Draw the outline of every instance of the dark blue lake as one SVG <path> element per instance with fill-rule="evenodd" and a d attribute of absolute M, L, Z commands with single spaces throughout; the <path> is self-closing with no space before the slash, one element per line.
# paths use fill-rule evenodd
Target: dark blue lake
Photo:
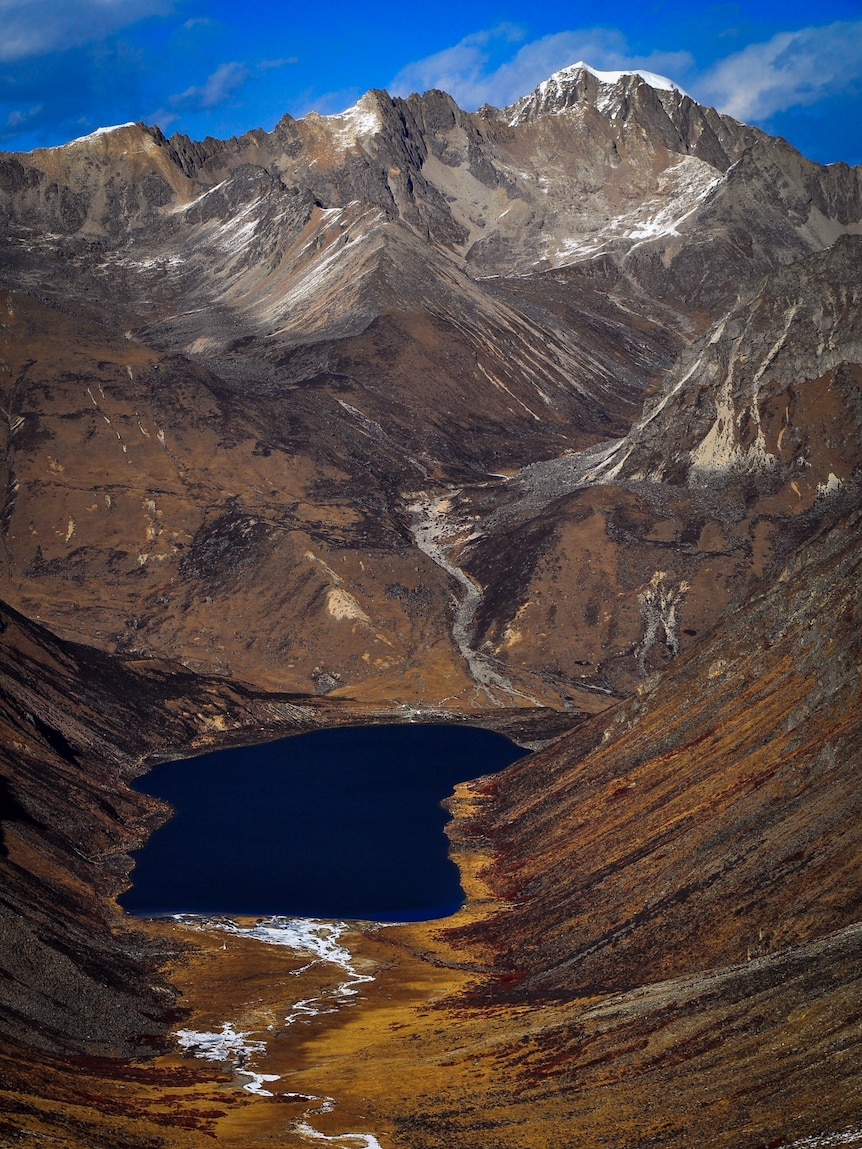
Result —
<path fill-rule="evenodd" d="M 222 750 L 183 761 L 160 764 L 138 782 L 138 789 L 168 801 L 177 811 L 136 856 L 132 888 L 119 899 L 126 910 L 139 916 L 178 913 L 338 917 L 385 921 L 429 919 L 453 914 L 464 901 L 457 868 L 448 858 L 444 826 L 448 816 L 441 805 L 457 783 L 497 771 L 527 753 L 504 736 L 472 727 L 432 724 L 327 729 L 253 747 Z"/>

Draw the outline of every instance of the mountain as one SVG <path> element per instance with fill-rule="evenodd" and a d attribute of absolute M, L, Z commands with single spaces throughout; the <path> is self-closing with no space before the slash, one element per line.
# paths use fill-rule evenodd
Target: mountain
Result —
<path fill-rule="evenodd" d="M 481 919 L 446 933 L 476 985 L 441 991 L 439 1039 L 405 1005 L 379 1105 L 396 1143 L 417 1149 L 445 1120 L 453 1144 L 788 1144 L 860 1123 L 839 1055 L 856 1068 L 858 507 L 862 457 L 862 168 L 816 166 L 784 142 L 703 106 L 655 74 L 561 70 L 509 108 L 463 112 L 445 92 L 409 97 L 372 91 L 340 116 L 285 117 L 270 131 L 195 142 L 136 122 L 102 130 L 58 148 L 0 155 L 0 390 L 2 390 L 2 1071 L 36 1114 L 11 1132 L 56 1130 L 46 1066 L 81 1054 L 111 1061 L 82 1071 L 127 1124 L 99 1131 L 87 1115 L 68 1144 L 144 1143 L 159 1131 L 117 1100 L 112 1074 L 129 1057 L 160 1045 L 178 1006 L 161 969 L 187 942 L 174 933 L 130 931 L 113 901 L 128 879 L 129 853 L 165 815 L 128 785 L 150 760 L 340 722 L 416 715 L 477 721 L 536 746 L 569 732 L 456 802 L 451 834 L 464 874 L 484 869 Z M 445 1087 L 418 1076 L 416 1111 L 393 1083 L 420 1073 L 410 1034 L 422 1043 L 461 1035 L 481 1063 L 496 1049 L 521 1098 L 496 1099 L 463 1065 Z M 667 1094 L 648 1133 L 614 1124 L 608 1099 L 624 1104 L 583 1051 L 598 1042 L 612 1079 L 687 1083 L 700 1099 L 698 1123 Z M 708 1066 L 664 1035 L 672 996 L 685 1026 L 732 1024 L 735 1038 Z M 781 1038 L 770 1016 L 801 1016 L 801 1053 L 785 1081 L 773 1074 Z M 524 1010 L 561 1010 L 534 1049 Z M 743 1108 L 731 1119 L 716 1101 L 721 1081 L 735 1081 Z M 561 1133 L 553 1114 L 585 1073 Z M 356 1070 L 367 1099 L 383 1086 Z M 438 943 L 412 934 L 405 953 Z"/>
<path fill-rule="evenodd" d="M 73 639 L 164 658 L 273 689 L 311 691 L 321 679 L 354 697 L 484 706 L 486 695 L 461 648 L 491 642 L 473 658 L 499 658 L 528 598 L 508 560 L 455 574 L 416 544 L 429 531 L 453 542 L 479 529 L 439 507 L 484 501 L 491 486 L 507 501 L 530 468 L 624 436 L 684 350 L 768 275 L 860 230 L 859 170 L 808 163 L 787 145 L 700 106 L 670 84 L 654 87 L 635 74 L 608 81 L 575 65 L 511 108 L 465 114 L 442 92 L 401 100 L 373 91 L 342 116 L 283 119 L 272 132 L 198 143 L 132 123 L 60 147 L 4 158 L 0 169 L 5 225 L 7 459 L 5 576 L 10 602 Z M 589 645 L 589 668 L 572 677 L 559 651 L 523 648 L 498 671 L 502 702 L 523 696 L 592 708 L 579 683 L 617 693 L 633 686 L 632 654 L 642 637 L 636 601 L 663 562 L 628 575 L 626 623 L 618 641 L 597 634 L 593 605 L 560 636 L 566 647 Z M 477 577 L 484 592 L 478 634 L 453 639 L 449 602 Z M 716 615 L 698 588 L 688 599 L 699 633 Z M 662 545 L 695 529 L 678 520 L 662 526 Z M 594 667 L 608 659 L 624 667 L 603 677 Z"/>

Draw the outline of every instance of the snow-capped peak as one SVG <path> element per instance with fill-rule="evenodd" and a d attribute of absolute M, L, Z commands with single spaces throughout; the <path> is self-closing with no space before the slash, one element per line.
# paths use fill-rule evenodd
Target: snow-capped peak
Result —
<path fill-rule="evenodd" d="M 355 105 L 338 114 L 322 117 L 334 127 L 335 140 L 341 147 L 347 147 L 362 139 L 366 139 L 379 133 L 383 129 L 378 100 L 373 92 L 366 92 Z"/>
<path fill-rule="evenodd" d="M 536 115 L 560 113 L 585 99 L 592 100 L 596 95 L 595 83 L 601 86 L 600 91 L 605 92 L 596 101 L 596 105 L 604 112 L 613 104 L 614 94 L 606 90 L 613 88 L 623 80 L 634 77 L 659 92 L 676 92 L 683 96 L 687 95 L 681 87 L 668 78 L 643 69 L 633 69 L 614 71 L 603 71 L 594 68 L 584 62 L 580 61 L 552 74 L 548 79 L 543 81 L 528 95 L 523 97 L 505 110 L 512 126 L 533 119 Z"/>
<path fill-rule="evenodd" d="M 658 90 L 677 91 L 684 95 L 685 91 L 671 79 L 650 71 L 638 68 L 634 68 L 617 71 L 608 71 L 598 70 L 581 61 L 554 74 L 550 79 L 561 78 L 566 78 L 571 74 L 578 71 L 587 71 L 603 83 L 613 85 L 625 76 L 638 76 L 651 87 Z"/>

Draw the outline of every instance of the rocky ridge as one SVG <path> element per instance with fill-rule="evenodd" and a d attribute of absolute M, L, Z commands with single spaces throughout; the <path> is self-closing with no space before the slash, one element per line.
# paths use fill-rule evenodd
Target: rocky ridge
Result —
<path fill-rule="evenodd" d="M 526 567 L 499 559 L 512 534 L 465 552 L 468 571 L 460 580 L 416 550 L 409 508 L 424 500 L 447 506 L 450 567 L 469 535 L 487 539 L 487 498 L 496 507 L 539 461 L 581 471 L 579 452 L 627 435 L 647 398 L 699 336 L 708 346 L 731 308 L 749 306 L 761 277 L 788 265 L 806 296 L 805 258 L 860 228 L 859 171 L 811 164 L 782 142 L 696 104 L 680 90 L 623 74 L 610 81 L 576 64 L 509 109 L 464 113 L 442 92 L 401 100 L 373 91 L 342 116 L 283 119 L 272 132 L 197 143 L 133 123 L 67 145 L 3 159 L 4 249 L 7 295 L 5 569 L 11 603 L 105 649 L 135 650 L 272 688 L 309 691 L 321 680 L 353 695 L 472 706 L 483 695 L 453 634 L 448 600 L 474 578 L 483 589 L 472 646 L 508 663 L 495 669 L 519 694 L 593 708 L 580 686 L 630 690 L 646 634 L 637 602 L 665 566 L 657 561 L 625 576 L 620 637 L 599 633 L 590 595 L 581 622 L 564 626 L 558 651 L 539 643 L 512 660 L 505 636 L 524 632 L 518 611 L 534 611 Z M 683 573 L 693 625 L 699 634 L 715 615 L 711 592 Z M 791 330 L 780 351 L 787 383 L 811 367 Z M 655 542 L 687 541 L 695 528 L 684 507 Z M 270 600 L 275 568 L 287 575 L 275 613 Z M 757 571 L 769 556 L 759 544 L 744 541 Z M 574 677 L 562 652 L 586 644 Z M 51 330 L 51 346 L 69 345 L 58 368 L 42 337 Z M 850 459 L 816 478 L 846 480 Z M 429 632 L 434 635 L 434 658 L 416 658 Z M 224 621 L 239 614 L 250 624 L 228 631 Z M 605 674 L 606 658 L 625 668 Z"/>

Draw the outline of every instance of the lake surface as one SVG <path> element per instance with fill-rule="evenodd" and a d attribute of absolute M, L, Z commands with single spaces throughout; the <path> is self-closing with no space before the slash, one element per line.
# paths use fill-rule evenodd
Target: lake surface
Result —
<path fill-rule="evenodd" d="M 179 913 L 329 917 L 387 921 L 432 919 L 454 913 L 464 901 L 457 868 L 449 859 L 444 826 L 449 816 L 440 805 L 457 783 L 497 771 L 527 753 L 504 736 L 471 727 L 437 724 L 410 724 L 395 726 L 350 727 L 314 732 L 252 747 L 223 750 L 178 762 L 160 764 L 138 782 L 137 788 L 169 802 L 177 812 L 137 854 L 132 888 L 119 899 L 128 912 L 139 915 Z"/>

